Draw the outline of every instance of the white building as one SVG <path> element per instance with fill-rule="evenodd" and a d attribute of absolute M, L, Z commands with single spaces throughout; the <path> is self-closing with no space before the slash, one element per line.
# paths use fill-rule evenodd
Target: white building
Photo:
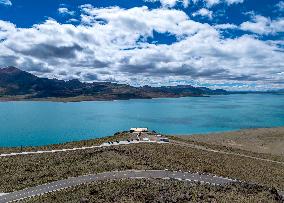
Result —
<path fill-rule="evenodd" d="M 131 128 L 130 131 L 131 132 L 139 133 L 144 132 L 148 132 L 148 128 Z"/>

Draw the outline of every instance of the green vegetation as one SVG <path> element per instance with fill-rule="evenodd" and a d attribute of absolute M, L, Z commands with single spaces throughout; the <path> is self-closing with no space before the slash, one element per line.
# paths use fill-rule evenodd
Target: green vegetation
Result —
<path fill-rule="evenodd" d="M 214 187 L 214 186 L 195 184 L 171 180 L 151 180 L 141 179 L 139 180 L 129 179 L 123 180 L 99 181 L 90 185 L 80 186 L 34 198 L 24 201 L 26 203 L 36 203 L 40 202 L 45 203 L 60 203 L 64 202 L 73 203 L 83 202 L 86 203 L 93 202 L 100 203 L 113 202 L 117 203 L 128 202 L 138 203 L 147 202 L 208 202 L 248 202 L 252 203 L 267 202 L 281 202 L 280 198 L 275 191 L 267 188 L 254 185 L 241 184 L 230 185 L 222 187 L 220 186 Z"/>

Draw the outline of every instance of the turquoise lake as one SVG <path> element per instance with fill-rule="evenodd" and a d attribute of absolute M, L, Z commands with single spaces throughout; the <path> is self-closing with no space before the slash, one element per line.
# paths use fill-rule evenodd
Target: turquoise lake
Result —
<path fill-rule="evenodd" d="M 50 144 L 101 137 L 111 135 L 116 132 L 126 130 L 132 127 L 147 127 L 158 132 L 170 134 L 188 134 L 217 132 L 235 130 L 248 128 L 269 127 L 284 126 L 284 95 L 264 94 L 245 94 L 243 95 L 227 95 L 207 97 L 196 97 L 165 99 L 139 100 L 91 102 L 67 103 L 45 102 L 0 102 L 0 146 L 34 146 Z"/>

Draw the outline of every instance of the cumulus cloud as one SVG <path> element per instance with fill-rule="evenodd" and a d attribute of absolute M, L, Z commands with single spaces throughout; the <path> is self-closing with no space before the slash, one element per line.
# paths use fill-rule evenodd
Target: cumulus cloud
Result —
<path fill-rule="evenodd" d="M 64 15 L 71 15 L 71 16 L 75 15 L 75 12 L 74 11 L 70 11 L 68 8 L 62 7 L 58 9 L 59 14 Z"/>
<path fill-rule="evenodd" d="M 270 20 L 272 19 L 259 15 L 254 15 L 252 21 L 248 21 L 241 24 L 240 27 L 243 30 L 252 32 L 257 34 L 264 35 L 274 35 L 281 32 L 284 32 L 284 18 L 280 18 L 275 20 Z"/>
<path fill-rule="evenodd" d="M 21 50 L 14 49 L 15 52 L 21 53 L 24 55 L 32 56 L 33 57 L 42 59 L 51 58 L 58 58 L 56 59 L 65 58 L 69 58 L 76 57 L 75 51 L 82 51 L 82 48 L 78 45 L 76 44 L 68 46 L 58 46 L 50 44 L 41 43 L 39 44 L 35 44 L 30 47 L 26 49 L 19 49 Z M 13 48 L 14 47 L 10 48 L 13 49 Z"/>
<path fill-rule="evenodd" d="M 214 18 L 213 17 L 213 12 L 205 8 L 203 8 L 193 13 L 192 16 L 199 16 L 206 17 L 210 19 Z"/>
<path fill-rule="evenodd" d="M 139 7 L 128 9 L 123 9 L 118 7 L 100 8 L 94 8 L 89 5 L 83 5 L 81 9 L 81 22 L 77 26 L 70 24 L 61 24 L 51 18 L 30 28 L 18 28 L 10 22 L 0 21 L 0 66 L 13 65 L 33 73 L 39 76 L 50 77 L 56 77 L 60 79 L 79 79 L 85 81 L 101 80 L 108 81 L 115 81 L 137 85 L 149 84 L 154 85 L 167 85 L 187 81 L 215 84 L 241 82 L 248 85 L 252 83 L 263 87 L 266 83 L 267 87 L 274 85 L 283 86 L 280 82 L 284 80 L 284 75 L 279 73 L 284 72 L 283 51 L 282 40 L 276 41 L 262 41 L 251 35 L 245 35 L 231 39 L 225 38 L 219 30 L 233 28 L 233 25 L 225 24 L 212 26 L 206 23 L 197 22 L 189 18 L 186 13 L 180 10 L 163 8 L 151 9 L 144 7 Z M 162 34 L 171 34 L 179 40 L 169 44 L 150 43 L 146 40 L 155 32 Z"/>
<path fill-rule="evenodd" d="M 1 4 L 7 6 L 12 6 L 12 2 L 9 0 L 0 0 L 0 6 Z"/>

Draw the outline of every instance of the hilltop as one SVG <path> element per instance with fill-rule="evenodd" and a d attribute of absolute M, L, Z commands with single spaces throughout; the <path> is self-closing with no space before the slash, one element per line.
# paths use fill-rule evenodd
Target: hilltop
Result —
<path fill-rule="evenodd" d="M 227 94 L 228 92 L 222 89 L 214 90 L 204 87 L 195 87 L 188 85 L 154 87 L 149 86 L 135 87 L 126 84 L 122 84 L 107 82 L 101 82 L 85 83 L 75 79 L 67 81 L 55 79 L 41 78 L 29 73 L 14 67 L 0 68 L 0 100 L 45 100 L 68 101 L 99 100 L 109 100 L 132 99 L 145 99 L 165 97 L 165 98 L 174 97 L 197 96 Z"/>
<path fill-rule="evenodd" d="M 97 139 L 31 148 L 0 148 L 1 153 L 19 152 L 19 150 L 30 151 L 57 149 L 56 153 L 45 153 L 6 157 L 0 158 L 0 193 L 7 193 L 37 186 L 59 180 L 67 180 L 71 177 L 77 177 L 92 174 L 100 174 L 106 172 L 136 170 L 161 170 L 170 171 L 174 174 L 179 171 L 197 174 L 213 175 L 242 181 L 223 185 L 206 184 L 196 181 L 181 181 L 177 178 L 163 179 L 140 179 L 122 178 L 92 181 L 88 184 L 80 185 L 64 189 L 21 201 L 22 202 L 149 202 L 283 202 L 281 195 L 284 187 L 283 176 L 283 156 L 266 153 L 256 153 L 252 151 L 241 150 L 233 146 L 223 146 L 224 143 L 214 144 L 207 142 L 191 140 L 187 137 L 168 136 L 170 142 L 166 144 L 152 143 L 147 143 L 116 145 L 100 147 L 90 147 L 111 141 L 117 143 L 135 136 L 135 134 L 126 131 L 117 133 L 113 136 Z M 261 129 L 268 132 L 271 138 L 278 136 L 278 129 Z M 67 148 L 75 149 L 72 151 L 58 151 Z M 158 134 L 154 132 L 147 132 L 147 136 Z"/>

